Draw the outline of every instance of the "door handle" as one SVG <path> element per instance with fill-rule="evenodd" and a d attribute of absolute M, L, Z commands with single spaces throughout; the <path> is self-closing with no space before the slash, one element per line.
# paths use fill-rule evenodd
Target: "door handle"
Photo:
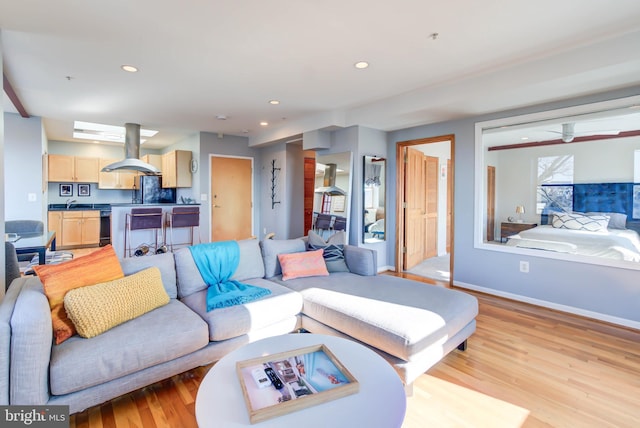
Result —
<path fill-rule="evenodd" d="M 214 204 L 213 207 L 216 208 L 223 208 L 219 205 Z"/>

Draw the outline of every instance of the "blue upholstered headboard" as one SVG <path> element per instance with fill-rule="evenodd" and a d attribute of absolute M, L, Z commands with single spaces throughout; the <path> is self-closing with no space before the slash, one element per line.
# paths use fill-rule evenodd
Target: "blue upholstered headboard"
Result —
<path fill-rule="evenodd" d="M 640 219 L 634 219 L 634 183 L 587 183 L 585 184 L 562 185 L 567 188 L 572 188 L 572 196 L 573 205 L 571 210 L 578 212 L 609 212 L 622 213 L 627 215 L 627 227 L 636 230 L 640 230 Z M 541 224 L 548 224 L 548 217 L 547 212 L 543 212 L 541 216 Z M 543 189 L 548 185 L 542 185 Z M 636 214 L 640 210 L 636 209 Z"/>

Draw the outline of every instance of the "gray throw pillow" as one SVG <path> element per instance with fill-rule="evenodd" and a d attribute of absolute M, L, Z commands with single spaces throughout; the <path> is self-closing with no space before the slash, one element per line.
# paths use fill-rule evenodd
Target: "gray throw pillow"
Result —
<path fill-rule="evenodd" d="M 337 232 L 326 240 L 316 233 L 310 230 L 308 234 L 308 239 L 307 248 L 310 250 L 324 249 L 323 255 L 327 268 L 328 272 L 350 272 L 346 264 L 344 254 L 344 247 L 346 240 L 346 235 L 344 231 L 339 231 Z"/>

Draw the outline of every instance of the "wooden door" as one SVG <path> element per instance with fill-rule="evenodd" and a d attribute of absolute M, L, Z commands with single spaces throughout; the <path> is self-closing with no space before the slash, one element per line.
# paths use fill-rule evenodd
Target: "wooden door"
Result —
<path fill-rule="evenodd" d="M 315 182 L 315 164 L 316 166 L 315 158 L 309 158 L 305 157 L 304 160 L 304 232 L 305 236 L 312 228 L 314 196 Z"/>
<path fill-rule="evenodd" d="M 449 158 L 447 161 L 447 168 L 446 172 L 447 176 L 447 182 L 446 221 L 446 253 L 450 254 L 451 250 L 451 238 L 452 218 L 453 184 L 453 178 L 452 163 Z"/>
<path fill-rule="evenodd" d="M 426 200 L 425 195 L 426 191 L 425 186 L 426 182 L 425 177 L 425 164 L 423 160 L 423 154 L 418 150 L 407 147 L 405 150 L 405 156 L 406 164 L 404 190 L 405 198 L 405 233 L 404 270 L 408 270 L 423 260 L 425 252 L 426 214 Z"/>
<path fill-rule="evenodd" d="M 495 235 L 495 166 L 487 166 L 487 218 L 486 241 L 490 242 L 495 240 Z"/>
<path fill-rule="evenodd" d="M 424 187 L 426 191 L 425 242 L 425 251 L 423 259 L 438 256 L 438 177 L 439 173 L 438 171 L 439 161 L 438 157 L 424 156 L 425 169 L 425 173 L 424 177 L 425 181 Z"/>
<path fill-rule="evenodd" d="M 246 239 L 252 237 L 252 159 L 213 156 L 211 162 L 211 242 L 220 241 Z"/>

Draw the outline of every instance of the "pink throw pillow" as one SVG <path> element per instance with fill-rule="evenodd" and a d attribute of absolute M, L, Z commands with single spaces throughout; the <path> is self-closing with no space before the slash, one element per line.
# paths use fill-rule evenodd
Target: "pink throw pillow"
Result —
<path fill-rule="evenodd" d="M 287 280 L 297 278 L 315 276 L 328 276 L 329 274 L 323 256 L 323 249 L 318 250 L 285 254 L 278 254 L 278 259 L 281 266 L 283 275 L 282 280 Z"/>

